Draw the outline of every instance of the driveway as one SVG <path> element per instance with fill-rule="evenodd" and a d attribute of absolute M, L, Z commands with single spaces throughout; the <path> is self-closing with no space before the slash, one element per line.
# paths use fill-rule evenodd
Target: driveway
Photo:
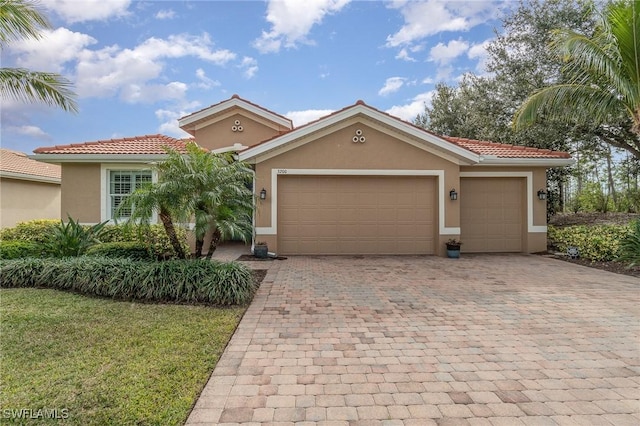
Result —
<path fill-rule="evenodd" d="M 291 257 L 287 260 L 267 262 L 270 270 L 186 423 L 190 424 L 290 424 L 475 425 L 640 425 L 640 280 L 543 257 L 524 255 L 466 255 L 457 260 L 434 257 Z"/>

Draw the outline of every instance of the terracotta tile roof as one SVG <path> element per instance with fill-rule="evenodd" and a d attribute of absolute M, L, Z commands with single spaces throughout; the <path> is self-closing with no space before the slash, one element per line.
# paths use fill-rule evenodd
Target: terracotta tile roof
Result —
<path fill-rule="evenodd" d="M 177 139 L 159 134 L 155 135 L 148 135 L 131 137 L 118 139 L 102 140 L 91 142 L 63 145 L 58 145 L 51 147 L 41 147 L 34 150 L 36 154 L 117 154 L 123 155 L 130 154 L 166 154 L 164 147 L 172 148 L 184 153 L 187 142 L 193 141 L 193 139 Z"/>
<path fill-rule="evenodd" d="M 5 149 L 0 149 L 0 172 L 4 172 L 48 178 L 57 179 L 61 179 L 61 168 L 59 165 L 49 164 L 34 160 L 27 157 L 27 155 L 21 152 Z"/>
<path fill-rule="evenodd" d="M 480 155 L 495 156 L 500 158 L 571 158 L 569 153 L 544 149 L 506 144 L 455 137 L 443 136 L 439 136 L 442 138 L 461 147 L 471 151 Z"/>
<path fill-rule="evenodd" d="M 270 114 L 272 114 L 282 118 L 292 124 L 292 120 L 288 118 L 281 114 L 277 113 L 245 99 L 234 93 L 230 98 L 211 105 L 189 114 L 180 118 L 179 121 L 185 119 L 201 112 L 217 106 L 227 102 L 232 99 L 237 99 L 242 101 L 253 106 L 262 110 Z"/>

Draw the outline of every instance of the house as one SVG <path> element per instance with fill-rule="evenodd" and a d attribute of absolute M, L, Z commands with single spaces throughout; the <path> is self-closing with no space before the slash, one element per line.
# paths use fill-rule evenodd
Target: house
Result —
<path fill-rule="evenodd" d="M 61 181 L 61 168 L 57 165 L 44 163 L 30 159 L 24 153 L 7 149 L 0 149 L 0 228 L 13 227 L 19 222 L 37 219 L 60 219 Z"/>
<path fill-rule="evenodd" d="M 286 117 L 234 95 L 230 98 L 181 118 L 179 126 L 192 135 L 197 144 L 214 152 L 235 151 L 240 160 L 251 164 L 255 172 L 254 190 L 256 194 L 255 239 L 267 242 L 271 251 L 286 255 L 301 254 L 427 254 L 444 255 L 448 238 L 462 238 L 464 252 L 538 252 L 546 249 L 546 169 L 572 164 L 568 153 L 473 140 L 439 136 L 374 108 L 361 101 L 310 123 L 295 128 Z M 109 219 L 119 200 L 140 183 L 154 179 L 147 163 L 162 158 L 162 144 L 182 150 L 186 141 L 157 135 L 35 149 L 35 159 L 62 164 L 62 211 L 89 223 Z"/>

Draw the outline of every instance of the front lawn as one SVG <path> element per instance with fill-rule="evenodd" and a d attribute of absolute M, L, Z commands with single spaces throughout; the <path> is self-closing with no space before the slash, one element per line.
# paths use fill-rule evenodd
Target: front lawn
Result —
<path fill-rule="evenodd" d="M 65 424 L 97 424 L 102 425 L 147 424 L 175 425 L 184 423 L 191 408 L 217 362 L 246 308 L 216 308 L 201 306 L 147 304 L 98 299 L 54 290 L 25 288 L 0 290 L 0 423 L 29 424 L 52 424 L 61 420 L 42 420 L 47 416 L 67 417 Z M 14 418 L 18 413 L 27 418 Z"/>

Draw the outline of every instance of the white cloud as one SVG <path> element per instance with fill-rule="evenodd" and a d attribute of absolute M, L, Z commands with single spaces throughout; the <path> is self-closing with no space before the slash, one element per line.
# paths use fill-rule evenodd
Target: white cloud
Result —
<path fill-rule="evenodd" d="M 76 89 L 79 97 L 108 97 L 118 94 L 128 102 L 146 102 L 160 100 L 162 95 L 170 99 L 176 99 L 183 91 L 184 86 L 175 82 L 160 86 L 149 82 L 161 77 L 165 66 L 163 60 L 191 56 L 219 65 L 223 65 L 236 58 L 235 54 L 225 49 L 212 50 L 208 35 L 192 36 L 183 34 L 170 36 L 166 39 L 151 38 L 132 49 L 122 49 L 117 46 L 111 46 L 95 51 L 85 50 L 79 55 L 76 72 Z M 158 89 L 158 94 L 152 91 Z"/>
<path fill-rule="evenodd" d="M 244 56 L 238 68 L 244 69 L 243 73 L 246 79 L 250 79 L 254 77 L 257 72 L 259 68 L 257 64 L 257 60 L 251 57 Z"/>
<path fill-rule="evenodd" d="M 404 25 L 394 34 L 387 36 L 387 47 L 395 47 L 412 44 L 426 37 L 446 31 L 465 31 L 481 23 L 495 18 L 499 12 L 499 6 L 496 2 L 484 1 L 462 1 L 429 0 L 425 1 L 397 1 L 390 3 L 389 8 L 399 9 L 404 19 Z"/>
<path fill-rule="evenodd" d="M 132 0 L 43 0 L 42 5 L 47 9 L 55 13 L 68 23 L 73 23 L 97 20 L 98 21 L 121 17 L 128 15 L 128 8 Z"/>
<path fill-rule="evenodd" d="M 334 112 L 334 110 L 326 109 L 322 110 L 314 110 L 292 111 L 288 112 L 284 115 L 288 118 L 292 120 L 295 127 L 300 126 L 328 115 Z"/>
<path fill-rule="evenodd" d="M 468 42 L 459 39 L 450 41 L 446 44 L 440 43 L 430 49 L 429 60 L 444 65 L 449 63 L 457 57 L 465 53 L 469 48 Z"/>
<path fill-rule="evenodd" d="M 466 55 L 471 59 L 478 60 L 476 70 L 482 74 L 486 72 L 486 66 L 489 58 L 489 54 L 487 49 L 492 40 L 488 39 L 481 43 L 472 45 Z"/>
<path fill-rule="evenodd" d="M 52 140 L 51 136 L 44 131 L 39 127 L 32 125 L 23 125 L 21 126 L 10 126 L 7 130 L 11 132 L 33 138 L 43 140 Z"/>
<path fill-rule="evenodd" d="M 389 114 L 409 122 L 413 122 L 417 115 L 424 112 L 425 105 L 430 105 L 435 92 L 433 91 L 423 93 L 419 94 L 412 99 L 408 104 L 400 105 L 395 105 L 385 111 Z"/>
<path fill-rule="evenodd" d="M 175 18 L 176 14 L 175 11 L 171 10 L 172 9 L 169 9 L 165 10 L 161 10 L 156 13 L 155 18 L 159 20 L 164 20 L 171 19 Z"/>
<path fill-rule="evenodd" d="M 266 19 L 271 25 L 271 31 L 263 31 L 260 37 L 254 41 L 254 47 L 262 53 L 269 53 L 278 52 L 282 46 L 290 49 L 300 43 L 312 43 L 306 38 L 313 26 L 320 23 L 326 15 L 338 12 L 352 0 L 310 0 L 306 1 L 292 0 L 270 0 L 267 7 Z"/>
<path fill-rule="evenodd" d="M 52 31 L 46 30 L 42 32 L 43 36 L 42 40 L 28 39 L 22 39 L 11 44 L 9 48 L 11 52 L 18 55 L 17 62 L 17 66 L 44 71 L 62 73 L 65 63 L 75 60 L 82 51 L 87 47 L 97 42 L 94 38 L 86 34 L 71 31 L 61 27 Z"/>
<path fill-rule="evenodd" d="M 389 77 L 386 81 L 384 86 L 379 90 L 378 95 L 383 96 L 393 93 L 399 90 L 405 83 L 406 79 L 402 77 Z"/>
<path fill-rule="evenodd" d="M 416 60 L 412 57 L 410 55 L 407 48 L 402 48 L 396 56 L 395 58 L 410 62 L 415 62 Z"/>
<path fill-rule="evenodd" d="M 158 128 L 159 133 L 179 138 L 188 138 L 193 136 L 179 128 L 178 119 L 189 114 L 201 106 L 197 101 L 180 105 L 176 105 L 176 108 L 166 109 L 159 109 L 155 111 L 155 115 L 161 122 Z"/>
<path fill-rule="evenodd" d="M 196 77 L 200 82 L 195 84 L 195 86 L 201 89 L 205 89 L 206 90 L 215 87 L 221 86 L 220 82 L 207 77 L 205 72 L 202 68 L 196 69 Z"/>

